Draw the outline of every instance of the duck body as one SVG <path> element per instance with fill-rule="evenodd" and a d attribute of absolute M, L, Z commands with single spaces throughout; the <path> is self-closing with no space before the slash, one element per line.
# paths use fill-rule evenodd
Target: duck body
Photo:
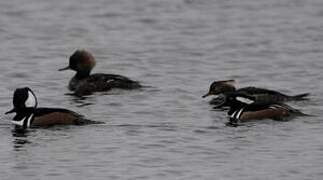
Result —
<path fill-rule="evenodd" d="M 231 93 L 227 94 L 224 104 L 230 108 L 228 112 L 228 116 L 230 117 L 230 122 L 232 123 L 245 122 L 255 120 L 268 119 L 283 120 L 286 118 L 292 117 L 295 115 L 305 115 L 300 111 L 282 103 L 265 101 L 256 101 L 256 99 L 243 93 L 238 93 L 234 92 L 236 93 Z"/>
<path fill-rule="evenodd" d="M 73 111 L 61 108 L 37 108 L 37 100 L 34 94 L 28 87 L 24 88 L 16 89 L 13 100 L 14 108 L 10 111 L 5 114 L 13 113 L 17 113 L 11 122 L 14 124 L 16 129 L 24 129 L 36 127 L 44 127 L 56 125 L 78 125 L 98 123 L 99 122 L 91 121 L 86 119 L 81 115 Z"/>
<path fill-rule="evenodd" d="M 68 69 L 76 71 L 76 75 L 70 80 L 69 85 L 69 90 L 74 91 L 74 94 L 80 96 L 92 94 L 93 92 L 108 91 L 114 88 L 130 90 L 131 89 L 136 89 L 142 87 L 139 82 L 131 80 L 130 78 L 121 75 L 97 73 L 98 74 L 90 74 L 96 63 L 94 58 L 90 52 L 83 50 L 76 50 L 71 56 L 69 60 L 69 64 L 66 68 L 60 69 L 60 71 L 64 70 L 68 70 Z"/>
<path fill-rule="evenodd" d="M 81 115 L 75 112 L 66 109 L 56 108 L 37 108 L 31 111 L 21 112 L 17 112 L 17 114 L 13 119 L 12 123 L 17 126 L 21 126 L 21 127 L 25 126 L 25 128 L 46 127 L 56 125 L 77 125 L 90 124 L 94 122 L 87 120 Z"/>
<path fill-rule="evenodd" d="M 210 95 L 222 95 L 218 97 L 211 100 L 210 103 L 216 105 L 222 102 L 226 95 L 234 92 L 248 95 L 254 97 L 256 101 L 267 102 L 269 103 L 274 102 L 298 101 L 302 100 L 306 100 L 309 93 L 305 93 L 291 96 L 289 95 L 284 94 L 277 91 L 262 88 L 254 87 L 246 87 L 238 89 L 234 88 L 236 87 L 231 84 L 235 81 L 234 80 L 230 80 L 226 81 L 216 81 L 212 83 L 210 87 L 209 92 L 205 95 L 202 97 L 206 97 Z"/>
<path fill-rule="evenodd" d="M 69 89 L 75 93 L 76 95 L 80 95 L 80 96 L 85 95 L 92 94 L 90 93 L 97 92 L 108 91 L 114 88 L 123 89 L 136 89 L 141 87 L 141 86 L 138 81 L 134 81 L 124 76 L 113 74 L 108 74 L 98 73 L 96 74 L 89 75 L 85 77 L 84 77 L 76 75 L 70 80 L 69 85 Z"/>

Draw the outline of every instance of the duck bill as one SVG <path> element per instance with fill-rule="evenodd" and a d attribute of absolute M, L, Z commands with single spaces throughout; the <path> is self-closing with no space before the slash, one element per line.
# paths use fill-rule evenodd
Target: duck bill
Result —
<path fill-rule="evenodd" d="M 211 95 L 211 93 L 209 91 L 208 93 L 202 96 L 202 98 L 205 98 Z"/>
<path fill-rule="evenodd" d="M 68 65 L 67 67 L 59 69 L 58 71 L 63 71 L 71 69 L 70 68 Z"/>
<path fill-rule="evenodd" d="M 5 113 L 6 114 L 8 114 L 16 112 L 16 109 L 14 107 L 13 109 Z"/>

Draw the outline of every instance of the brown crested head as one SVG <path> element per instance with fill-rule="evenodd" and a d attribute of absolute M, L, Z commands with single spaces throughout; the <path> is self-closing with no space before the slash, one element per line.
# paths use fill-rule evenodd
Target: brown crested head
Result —
<path fill-rule="evenodd" d="M 81 71 L 89 72 L 93 69 L 96 63 L 95 59 L 91 53 L 85 50 L 77 50 L 70 56 L 69 60 L 69 64 L 66 68 L 60 69 L 60 71 L 69 69 L 74 70 L 78 72 L 83 72 Z"/>
<path fill-rule="evenodd" d="M 226 80 L 224 81 L 214 81 L 211 85 L 209 89 L 209 92 L 203 96 L 202 97 L 204 98 L 211 95 L 216 95 L 232 92 L 234 92 L 236 89 L 233 84 L 234 84 L 235 81 L 233 80 Z"/>

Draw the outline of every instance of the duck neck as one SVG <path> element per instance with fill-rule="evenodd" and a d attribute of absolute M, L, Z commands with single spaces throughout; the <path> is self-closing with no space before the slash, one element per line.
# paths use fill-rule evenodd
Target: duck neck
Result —
<path fill-rule="evenodd" d="M 92 71 L 89 70 L 84 70 L 80 71 L 77 71 L 76 76 L 75 74 L 75 78 L 79 79 L 83 79 L 89 76 L 90 76 L 90 72 Z"/>
<path fill-rule="evenodd" d="M 236 91 L 236 88 L 232 85 L 225 85 L 225 87 L 224 85 L 222 89 L 225 94 L 227 93 L 231 93 Z"/>

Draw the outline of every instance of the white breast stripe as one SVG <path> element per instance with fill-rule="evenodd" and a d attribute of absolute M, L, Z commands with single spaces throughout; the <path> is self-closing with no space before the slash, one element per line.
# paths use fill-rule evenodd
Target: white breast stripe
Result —
<path fill-rule="evenodd" d="M 30 127 L 32 118 L 33 118 L 34 114 L 32 114 L 28 117 L 26 117 L 19 121 L 13 121 L 15 120 L 11 121 L 12 123 L 13 124 L 19 126 L 23 126 L 24 124 L 24 122 L 27 118 L 27 127 Z"/>
<path fill-rule="evenodd" d="M 239 120 L 240 117 L 243 111 L 243 108 L 241 108 L 241 109 L 234 112 L 229 116 L 234 119 Z"/>
<path fill-rule="evenodd" d="M 27 127 L 30 127 L 31 125 L 31 121 L 34 115 L 35 114 L 31 114 L 29 118 L 28 117 Z"/>
<path fill-rule="evenodd" d="M 237 114 L 235 118 L 236 119 L 240 119 L 240 117 L 243 111 L 243 107 Z"/>
<path fill-rule="evenodd" d="M 254 103 L 254 101 L 250 99 L 242 97 L 237 97 L 236 100 L 246 104 L 250 104 Z"/>
<path fill-rule="evenodd" d="M 237 114 L 239 111 L 239 110 L 235 111 L 231 114 L 231 116 L 229 117 L 234 118 L 235 118 Z"/>
<path fill-rule="evenodd" d="M 28 92 L 28 97 L 25 103 L 25 106 L 28 107 L 33 107 L 31 108 L 36 107 L 36 97 L 33 95 L 34 94 L 29 91 Z"/>
<path fill-rule="evenodd" d="M 233 112 L 230 116 L 232 118 L 234 118 L 236 113 L 238 112 L 237 111 Z"/>

